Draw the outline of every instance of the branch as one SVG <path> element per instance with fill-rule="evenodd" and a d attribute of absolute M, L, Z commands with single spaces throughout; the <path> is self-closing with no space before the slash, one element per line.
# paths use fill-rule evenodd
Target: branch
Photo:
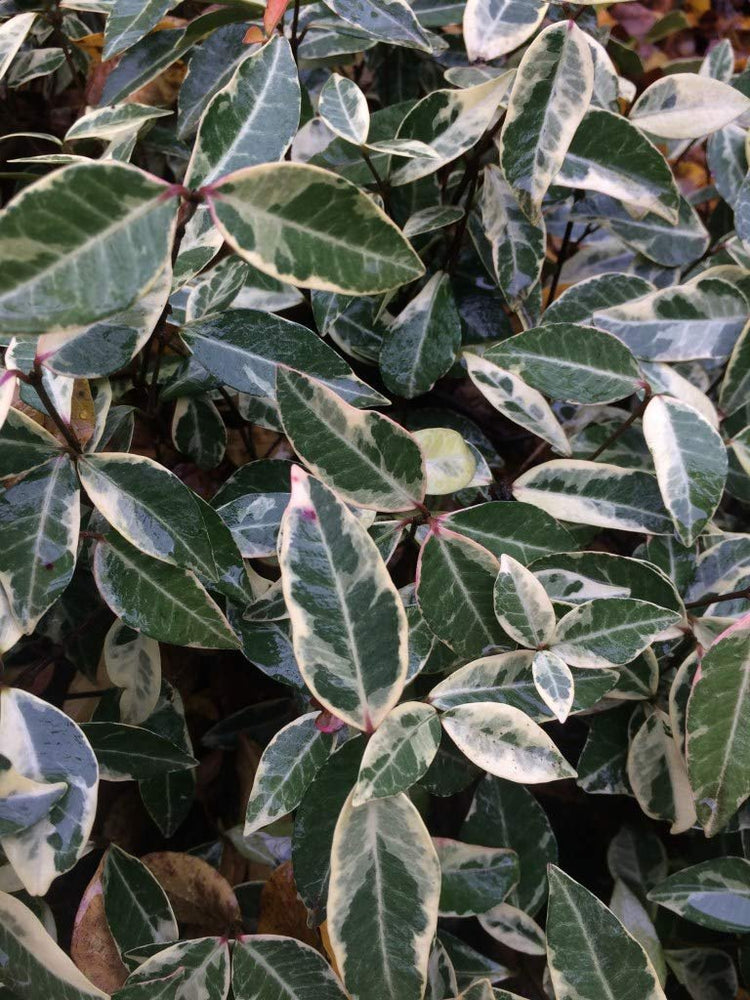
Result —
<path fill-rule="evenodd" d="M 619 439 L 638 418 L 642 416 L 651 398 L 652 394 L 650 387 L 646 385 L 645 390 L 644 398 L 637 408 L 630 415 L 605 441 L 601 446 L 588 457 L 587 461 L 594 461 L 608 448 Z"/>
<path fill-rule="evenodd" d="M 685 605 L 686 609 L 705 607 L 715 603 L 726 602 L 741 599 L 750 600 L 750 587 L 746 587 L 735 591 L 722 594 L 709 598 L 687 603 Z"/>

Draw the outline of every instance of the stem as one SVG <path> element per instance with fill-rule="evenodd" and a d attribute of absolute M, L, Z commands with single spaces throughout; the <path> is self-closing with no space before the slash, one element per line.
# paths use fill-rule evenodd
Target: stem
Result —
<path fill-rule="evenodd" d="M 476 170 L 471 177 L 469 184 L 462 218 L 458 222 L 453 240 L 449 247 L 445 260 L 443 269 L 450 272 L 457 264 L 459 257 L 462 243 L 468 223 L 469 216 L 471 211 L 478 180 L 478 170 Z"/>
<path fill-rule="evenodd" d="M 78 692 L 68 693 L 64 696 L 64 701 L 89 698 L 94 697 L 99 697 L 108 694 L 110 691 L 117 690 L 114 686 L 109 688 Z"/>
<path fill-rule="evenodd" d="M 298 55 L 298 50 L 301 39 L 298 34 L 299 19 L 300 11 L 300 0 L 295 0 L 294 4 L 291 31 L 290 46 L 296 64 Z"/>
<path fill-rule="evenodd" d="M 82 454 L 82 449 L 80 443 L 68 425 L 57 410 L 42 382 L 42 374 L 41 369 L 37 363 L 32 376 L 29 379 L 48 413 L 72 450 L 77 454 Z"/>
<path fill-rule="evenodd" d="M 561 275 L 562 269 L 566 259 L 570 245 L 574 223 L 572 219 L 569 219 L 566 226 L 561 247 L 557 257 L 556 265 L 550 289 L 547 305 L 551 304 L 555 299 Z"/>
<path fill-rule="evenodd" d="M 359 149 L 362 157 L 374 179 L 384 204 L 386 212 L 390 215 L 390 195 L 388 187 L 378 172 L 371 158 L 364 147 L 360 145 Z"/>
<path fill-rule="evenodd" d="M 599 448 L 588 457 L 587 461 L 594 461 L 608 448 L 619 439 L 638 418 L 642 416 L 651 398 L 652 393 L 649 386 L 645 391 L 644 399 L 625 421 L 607 438 Z"/>
<path fill-rule="evenodd" d="M 715 603 L 726 602 L 741 599 L 750 600 L 750 586 L 742 589 L 722 594 L 709 598 L 687 603 L 685 605 L 686 609 L 705 607 Z"/>
<path fill-rule="evenodd" d="M 238 407 L 231 395 L 223 385 L 219 389 L 220 394 L 232 413 L 236 416 L 240 423 L 239 428 L 242 439 L 246 449 L 251 459 L 255 459 L 255 449 L 246 424 L 247 424 Z"/>

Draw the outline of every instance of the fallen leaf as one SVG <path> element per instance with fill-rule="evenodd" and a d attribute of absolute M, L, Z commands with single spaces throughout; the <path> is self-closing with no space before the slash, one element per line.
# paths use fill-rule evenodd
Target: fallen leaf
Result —
<path fill-rule="evenodd" d="M 160 883 L 170 900 L 177 920 L 196 929 L 196 936 L 223 935 L 240 928 L 241 923 L 240 908 L 232 887 L 222 875 L 209 864 L 196 856 L 174 852 L 157 852 L 145 856 L 141 859 Z"/>

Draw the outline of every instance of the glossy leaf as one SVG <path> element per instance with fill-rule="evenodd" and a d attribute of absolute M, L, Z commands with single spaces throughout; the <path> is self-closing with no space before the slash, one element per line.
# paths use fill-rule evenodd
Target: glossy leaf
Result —
<path fill-rule="evenodd" d="M 505 632 L 520 645 L 535 649 L 553 642 L 555 630 L 555 615 L 553 607 L 542 585 L 531 572 L 510 556 L 503 554 L 500 559 L 499 573 L 494 585 L 494 600 L 495 612 Z"/>
<path fill-rule="evenodd" d="M 558 621 L 555 638 L 552 650 L 570 664 L 581 667 L 602 667 L 617 666 L 630 662 L 640 653 L 663 631 L 681 619 L 677 613 L 650 603 L 629 598 L 605 598 L 593 600 L 577 606 Z"/>
<path fill-rule="evenodd" d="M 705 861 L 671 875 L 649 892 L 649 898 L 691 922 L 722 932 L 746 934 L 750 925 L 750 862 L 743 858 L 733 857 L 724 857 Z"/>
<path fill-rule="evenodd" d="M 513 850 L 478 846 L 444 838 L 435 838 L 434 843 L 440 863 L 442 876 L 439 908 L 441 916 L 470 916 L 484 913 L 505 899 L 518 880 L 518 858 Z"/>
<path fill-rule="evenodd" d="M 467 0 L 463 17 L 463 33 L 469 60 L 488 62 L 516 49 L 530 37 L 543 20 L 549 5 L 543 0 L 525 0 L 521 3 L 513 3 L 508 0 Z"/>

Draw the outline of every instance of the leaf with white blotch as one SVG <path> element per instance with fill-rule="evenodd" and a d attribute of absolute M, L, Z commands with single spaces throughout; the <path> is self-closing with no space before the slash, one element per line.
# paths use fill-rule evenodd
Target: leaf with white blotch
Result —
<path fill-rule="evenodd" d="M 390 326 L 383 340 L 379 360 L 383 380 L 390 391 L 406 398 L 412 398 L 430 390 L 437 380 L 448 372 L 456 359 L 461 343 L 461 320 L 456 304 L 449 275 L 438 271 L 405 307 Z"/>
<path fill-rule="evenodd" d="M 417 211 L 409 217 L 402 230 L 404 235 L 409 238 L 434 231 L 452 225 L 460 220 L 464 214 L 464 210 L 458 206 L 448 206 L 436 205 Z"/>
<path fill-rule="evenodd" d="M 493 584 L 499 570 L 499 562 L 493 554 L 476 542 L 437 524 L 429 534 L 421 550 L 417 570 L 417 600 L 423 616 L 434 633 L 462 656 L 471 657 L 497 647 L 506 648 L 509 640 L 495 617 L 493 603 Z"/>
<path fill-rule="evenodd" d="M 65 793 L 68 787 L 66 781 L 46 782 L 37 781 L 19 772 L 9 759 L 0 754 L 0 838 L 17 833 L 27 828 L 45 817 L 53 806 Z"/>
<path fill-rule="evenodd" d="M 109 59 L 134 45 L 155 28 L 173 4 L 173 0 L 120 0 L 113 0 L 107 21 L 104 40 L 103 59 Z"/>
<path fill-rule="evenodd" d="M 410 509 L 423 501 L 425 488 L 423 456 L 414 437 L 387 417 L 371 411 L 363 412 L 349 405 L 318 381 L 279 365 L 276 378 L 277 399 L 285 432 L 297 453 L 313 472 L 345 499 L 361 506 L 391 512 Z"/>
<path fill-rule="evenodd" d="M 677 223 L 679 204 L 679 193 L 669 165 L 657 148 L 626 118 L 606 110 L 591 109 L 586 113 L 575 134 L 554 183 L 569 188 L 597 191 L 614 198 L 625 204 L 635 213 L 652 213 L 671 223 Z"/>
<path fill-rule="evenodd" d="M 70 127 L 65 135 L 65 141 L 84 139 L 101 139 L 114 140 L 127 136 L 140 126 L 150 120 L 172 114 L 169 110 L 136 103 L 127 103 L 118 106 L 99 108 L 80 117 Z"/>
<path fill-rule="evenodd" d="M 343 20 L 380 40 L 394 45 L 417 49 L 428 53 L 432 52 L 433 47 L 429 34 L 425 32 L 410 6 L 405 0 L 330 0 L 324 0 L 326 6 Z"/>
<path fill-rule="evenodd" d="M 665 505 L 672 516 L 677 534 L 684 545 L 691 547 L 712 517 L 721 499 L 727 474 L 728 462 L 726 449 L 720 435 L 699 412 L 687 404 L 671 397 L 657 396 L 649 401 L 643 417 L 643 432 L 653 459 L 657 478 Z"/>
<path fill-rule="evenodd" d="M 431 945 L 436 929 L 441 879 L 440 864 L 430 837 L 414 805 L 404 794 L 372 800 L 354 808 L 351 795 L 344 805 L 336 825 L 331 852 L 331 874 L 328 901 L 328 930 L 334 956 L 348 994 L 355 1000 L 382 1000 L 384 993 L 402 1000 L 420 1000 L 423 994 Z"/>
<path fill-rule="evenodd" d="M 396 288 L 420 277 L 425 272 L 421 261 L 393 222 L 356 185 L 326 170 L 303 163 L 284 162 L 254 166 L 233 173 L 205 192 L 217 227 L 233 250 L 263 273 L 298 286 L 355 295 L 373 294 Z M 0 241 L 2 236 L 2 222 L 0 218 Z"/>
<path fill-rule="evenodd" d="M 113 612 L 132 628 L 157 640 L 184 646 L 214 649 L 236 649 L 240 643 L 220 609 L 192 573 L 147 556 L 114 533 L 96 545 L 93 564 L 95 580 L 102 596 Z"/>
<path fill-rule="evenodd" d="M 89 497 L 103 517 L 130 543 L 147 555 L 179 567 L 191 570 L 218 590 L 235 599 L 246 600 L 249 590 L 241 557 L 229 530 L 215 511 L 176 476 L 160 464 L 144 456 L 111 452 L 87 455 L 78 462 L 79 475 Z"/>
<path fill-rule="evenodd" d="M 370 123 L 370 117 L 366 97 L 355 82 L 334 72 L 329 78 L 319 94 L 318 115 L 333 133 L 354 144 L 361 145 L 367 141 Z"/>
<path fill-rule="evenodd" d="M 47 929 L 32 911 L 18 899 L 4 892 L 0 892 L 0 950 L 3 955 L 3 984 L 8 987 L 8 997 L 23 1000 L 37 1000 L 41 997 L 60 998 L 67 1000 L 109 1000 L 108 995 L 91 983 L 57 944 Z"/>
<path fill-rule="evenodd" d="M 25 40 L 37 16 L 37 11 L 30 11 L 16 14 L 0 25 L 0 80 L 4 77 L 14 60 Z"/>
<path fill-rule="evenodd" d="M 525 566 L 538 558 L 554 553 L 567 552 L 572 546 L 572 536 L 559 522 L 537 507 L 516 501 L 494 501 L 480 504 L 446 515 L 443 524 L 481 544 L 497 557 L 507 553 Z"/>
<path fill-rule="evenodd" d="M 750 931 L 750 861 L 739 857 L 718 857 L 692 866 L 668 877 L 649 892 L 648 898 L 689 921 L 719 932 L 746 934 Z"/>
<path fill-rule="evenodd" d="M 661 289 L 621 305 L 597 311 L 594 315 L 594 324 L 612 333 L 629 347 L 635 356 L 648 360 L 673 362 L 697 359 L 722 359 L 729 355 L 747 319 L 747 301 L 741 291 L 727 280 L 706 274 L 680 286 Z"/>
<path fill-rule="evenodd" d="M 161 1000 L 161 997 L 184 1000 L 226 1000 L 230 986 L 230 960 L 229 943 L 225 938 L 205 937 L 181 941 L 162 950 L 148 958 L 131 974 L 123 987 L 117 991 L 117 1000 Z"/>
<path fill-rule="evenodd" d="M 192 755 L 166 737 L 149 729 L 117 722 L 96 721 L 82 723 L 82 729 L 98 761 L 102 781 L 146 780 L 174 772 L 192 769 L 197 766 L 197 760 Z"/>
<path fill-rule="evenodd" d="M 532 663 L 532 672 L 536 689 L 545 704 L 554 714 L 560 722 L 565 722 L 574 704 L 575 692 L 575 682 L 571 669 L 561 657 L 551 650 L 540 650 L 535 653 Z"/>
<path fill-rule="evenodd" d="M 663 950 L 653 923 L 641 899 L 620 879 L 616 877 L 610 904 L 610 909 L 627 930 L 640 944 L 650 959 L 661 985 L 665 985 L 667 977 L 667 967 Z"/>
<path fill-rule="evenodd" d="M 518 857 L 514 851 L 504 848 L 486 847 L 444 838 L 435 838 L 433 842 L 439 858 L 442 873 L 439 912 L 442 917 L 459 917 L 483 914 L 504 900 L 516 885 L 519 877 Z"/>
<path fill-rule="evenodd" d="M 606 906 L 584 887 L 553 865 L 549 871 L 550 894 L 547 921 L 547 957 L 555 994 L 558 1000 L 601 1000 L 604 996 L 623 1000 L 666 1000 L 654 968 L 642 947 Z"/>
<path fill-rule="evenodd" d="M 538 506 L 543 510 L 566 521 L 627 531 L 672 535 L 673 524 L 663 505 L 656 478 L 651 474 L 637 470 L 626 469 L 604 463 L 579 460 L 552 460 L 531 469 L 519 477 L 512 486 L 515 499 Z"/>
<path fill-rule="evenodd" d="M 687 991 L 692 1000 L 725 1000 L 729 997 L 741 996 L 736 968 L 733 960 L 726 952 L 716 948 L 692 948 L 665 950 L 666 961 L 675 978 Z M 740 963 L 745 967 L 742 958 Z"/>
<path fill-rule="evenodd" d="M 178 926 L 168 897 L 155 877 L 143 863 L 112 843 L 107 852 L 101 874 L 104 908 L 108 925 L 121 956 L 138 947 L 154 945 L 166 945 L 177 940 L 179 936 Z"/>
<path fill-rule="evenodd" d="M 472 382 L 493 407 L 505 417 L 546 441 L 559 453 L 569 455 L 571 451 L 570 444 L 563 429 L 542 394 L 530 386 L 521 378 L 506 368 L 500 367 L 486 357 L 465 350 L 462 355 Z"/>
<path fill-rule="evenodd" d="M 623 665 L 634 659 L 665 630 L 681 620 L 682 615 L 651 603 L 629 598 L 598 598 L 577 606 L 559 620 L 552 650 L 570 664 L 584 668 L 609 667 Z"/>
<path fill-rule="evenodd" d="M 651 387 L 652 393 L 674 397 L 698 411 L 708 422 L 713 428 L 718 429 L 720 422 L 719 415 L 713 403 L 703 391 L 682 375 L 672 366 L 666 363 L 641 361 L 640 365 L 642 373 Z"/>
<path fill-rule="evenodd" d="M 554 639 L 555 625 L 555 612 L 543 586 L 529 570 L 509 555 L 503 554 L 500 559 L 499 572 L 495 582 L 493 592 L 495 612 L 502 627 L 515 642 L 530 648 L 537 648 L 548 644 Z"/>
<path fill-rule="evenodd" d="M 497 165 L 490 164 L 485 167 L 480 206 L 482 227 L 492 250 L 492 262 L 496 278 L 503 294 L 511 305 L 526 299 L 539 280 L 546 250 L 546 235 L 544 227 L 529 221 L 519 204 L 515 194 Z"/>
<path fill-rule="evenodd" d="M 232 993 L 235 1000 L 293 1000 L 298 997 L 304 997 L 308 1000 L 346 1000 L 346 995 L 337 977 L 324 957 L 311 946 L 297 939 L 269 934 L 245 935 L 234 944 L 232 952 Z"/>
<path fill-rule="evenodd" d="M 442 166 L 452 161 L 473 147 L 490 126 L 507 92 L 512 74 L 505 73 L 499 77 L 480 84 L 462 89 L 435 90 L 416 104 L 401 122 L 397 135 L 399 139 L 419 140 L 431 147 L 435 155 L 411 160 L 393 172 L 389 181 L 395 186 L 400 186 L 436 172 Z"/>
<path fill-rule="evenodd" d="M 371 799 L 392 796 L 406 790 L 419 781 L 430 765 L 438 749 L 441 733 L 440 723 L 434 708 L 419 702 L 404 702 L 389 713 L 368 742 L 361 764 L 352 800 L 353 806 L 358 807 Z"/>
<path fill-rule="evenodd" d="M 489 62 L 518 48 L 532 35 L 543 21 L 549 6 L 544 0 L 467 0 L 463 16 L 463 35 L 469 61 Z"/>
<path fill-rule="evenodd" d="M 547 26 L 527 48 L 518 68 L 499 141 L 500 162 L 507 180 L 518 196 L 521 206 L 531 220 L 539 217 L 542 200 L 564 160 L 567 150 L 591 100 L 594 76 L 592 56 L 584 34 L 573 21 Z"/>
<path fill-rule="evenodd" d="M 135 168 L 112 162 L 77 164 L 53 172 L 23 190 L 0 215 L 0 251 L 7 260 L 0 279 L 0 331 L 22 335 L 71 330 L 126 309 L 156 281 L 165 264 L 173 236 L 178 200 L 168 185 Z M 49 239 L 49 226 L 55 226 L 56 241 Z M 124 255 L 131 262 L 126 269 L 120 265 Z M 80 278 L 95 273 L 96 281 Z"/>
<path fill-rule="evenodd" d="M 179 399 L 176 403 L 171 426 L 171 436 L 175 448 L 188 458 L 201 469 L 208 470 L 215 469 L 222 461 L 226 448 L 226 430 L 223 419 L 217 408 L 210 399 L 203 397 Z"/>
<path fill-rule="evenodd" d="M 647 294 L 655 289 L 653 284 L 639 276 L 624 273 L 610 272 L 585 278 L 568 287 L 557 299 L 546 307 L 543 316 L 543 323 L 575 323 L 592 327 L 594 312 L 624 303 Z"/>
<path fill-rule="evenodd" d="M 670 834 L 686 833 L 696 821 L 696 813 L 684 758 L 673 736 L 667 715 L 656 709 L 643 723 L 631 740 L 627 766 L 628 778 L 634 794 L 645 814 L 654 819 L 671 822 Z"/>
<path fill-rule="evenodd" d="M 479 917 L 479 923 L 488 934 L 512 950 L 530 955 L 544 955 L 546 951 L 546 941 L 544 933 L 536 922 L 526 912 L 504 902 Z"/>
<path fill-rule="evenodd" d="M 630 120 L 641 129 L 662 139 L 690 140 L 700 138 L 731 123 L 750 109 L 750 101 L 740 90 L 718 80 L 692 73 L 672 73 L 665 76 L 650 85 L 640 96 L 631 109 Z"/>
<path fill-rule="evenodd" d="M 247 838 L 253 833 L 294 810 L 299 804 L 317 772 L 329 757 L 332 746 L 331 737 L 317 728 L 315 724 L 319 713 L 313 712 L 299 718 L 280 729 L 266 747 L 257 768 L 251 793 L 247 805 L 243 837 Z"/>
<path fill-rule="evenodd" d="M 703 656 L 697 681 L 693 685 L 687 709 L 687 741 L 686 750 L 689 776 L 694 793 L 698 817 L 708 837 L 713 836 L 722 830 L 736 811 L 750 795 L 750 747 L 746 738 L 746 722 L 750 708 L 750 616 L 745 615 L 719 636 Z"/>
<path fill-rule="evenodd" d="M 296 467 L 292 471 L 292 494 L 282 527 L 282 541 L 279 555 L 285 599 L 290 613 L 295 654 L 303 678 L 320 702 L 336 715 L 355 727 L 369 731 L 375 730 L 398 701 L 405 680 L 408 664 L 406 615 L 400 598 L 374 542 L 359 521 L 329 489 Z"/>
<path fill-rule="evenodd" d="M 719 392 L 719 405 L 722 411 L 729 415 L 742 407 L 750 396 L 750 322 L 748 322 L 736 342 L 729 359 Z"/>
<path fill-rule="evenodd" d="M 159 646 L 156 641 L 135 631 L 117 619 L 109 629 L 105 638 L 103 650 L 104 665 L 109 678 L 117 687 L 122 689 L 119 700 L 120 720 L 126 724 L 137 725 L 145 721 L 155 708 L 161 691 L 161 659 Z"/>
<path fill-rule="evenodd" d="M 592 327 L 563 323 L 552 323 L 524 331 L 490 348 L 485 355 L 487 361 L 514 372 L 536 389 L 553 398 L 588 404 L 611 402 L 632 395 L 639 387 L 641 378 L 637 363 L 630 352 L 617 338 Z"/>
<path fill-rule="evenodd" d="M 92 827 L 96 808 L 98 773 L 96 759 L 80 728 L 61 711 L 33 695 L 18 689 L 5 688 L 0 693 L 0 752 L 21 774 L 38 782 L 67 782 L 67 789 L 45 816 L 21 832 L 0 838 L 0 846 L 30 895 L 44 895 L 55 878 L 73 867 L 85 849 Z"/>
<path fill-rule="evenodd" d="M 187 169 L 185 184 L 193 189 L 211 184 L 237 170 L 281 160 L 295 135 L 299 124 L 301 102 L 299 77 L 289 42 L 282 36 L 276 35 L 241 62 L 229 82 L 214 96 L 201 118 L 191 159 Z"/>
<path fill-rule="evenodd" d="M 17 382 L 16 375 L 11 371 L 6 371 L 0 368 L 0 429 L 4 424 L 12 404 Z"/>
<path fill-rule="evenodd" d="M 443 495 L 455 492 L 466 487 L 472 482 L 477 466 L 476 458 L 462 436 L 456 431 L 449 428 L 436 427 L 417 430 L 412 433 L 424 455 L 426 493 L 432 495 Z"/>
<path fill-rule="evenodd" d="M 735 208 L 748 168 L 748 162 L 745 146 L 746 129 L 735 122 L 709 135 L 706 147 L 706 161 L 714 185 L 721 196 L 731 207 Z"/>
<path fill-rule="evenodd" d="M 432 947 L 428 966 L 427 983 L 425 994 L 425 1000 L 442 1000 L 459 992 L 457 977 L 454 967 L 446 948 L 439 938 L 436 938 Z"/>
<path fill-rule="evenodd" d="M 668 874 L 668 864 L 666 850 L 662 841 L 656 833 L 646 828 L 623 826 L 610 843 L 607 853 L 607 864 L 612 878 L 622 880 L 634 890 L 640 898 L 645 898 L 646 892 Z"/>
<path fill-rule="evenodd" d="M 31 634 L 42 616 L 64 591 L 72 578 L 76 562 L 80 520 L 80 493 L 73 465 L 68 455 L 60 455 L 37 466 L 0 492 L 0 526 L 4 542 L 0 549 L 0 586 L 4 591 L 12 614 L 24 634 Z"/>
<path fill-rule="evenodd" d="M 446 731 L 469 760 L 489 773 L 508 780 L 531 784 L 575 777 L 577 773 L 567 762 L 545 731 L 520 710 L 509 705 L 486 702 L 477 702 L 451 708 L 442 715 L 441 721 Z"/>

